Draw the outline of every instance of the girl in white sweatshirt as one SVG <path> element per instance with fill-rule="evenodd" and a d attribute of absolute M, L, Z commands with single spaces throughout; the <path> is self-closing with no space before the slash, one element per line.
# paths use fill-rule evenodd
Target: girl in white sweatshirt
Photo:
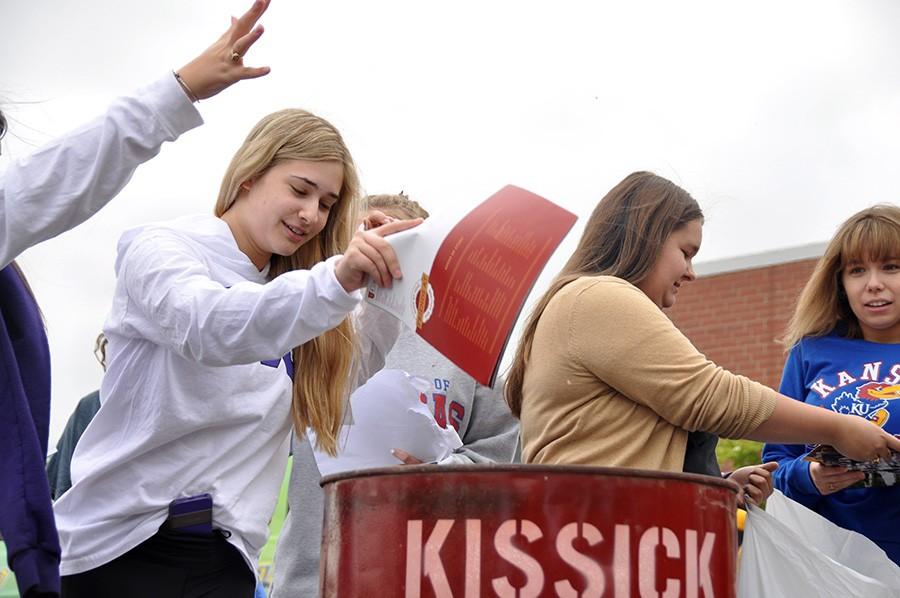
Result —
<path fill-rule="evenodd" d="M 250 133 L 226 171 L 213 215 L 198 215 L 127 231 L 120 240 L 116 267 L 118 279 L 111 312 L 103 329 L 109 340 L 109 366 L 101 387 L 101 408 L 82 437 L 72 459 L 72 488 L 54 505 L 62 544 L 63 595 L 67 596 L 253 596 L 257 562 L 286 463 L 289 428 L 315 429 L 321 448 L 333 453 L 345 398 L 351 386 L 379 369 L 399 330 L 391 316 L 374 313 L 348 318 L 361 302 L 360 290 L 370 277 L 382 287 L 401 275 L 396 257 L 383 236 L 415 225 L 420 221 L 395 221 L 365 232 L 356 228 L 359 186 L 354 163 L 338 131 L 325 120 L 301 110 L 284 110 L 265 117 Z M 169 514 L 172 500 L 210 494 L 211 520 L 202 508 L 180 518 Z"/>

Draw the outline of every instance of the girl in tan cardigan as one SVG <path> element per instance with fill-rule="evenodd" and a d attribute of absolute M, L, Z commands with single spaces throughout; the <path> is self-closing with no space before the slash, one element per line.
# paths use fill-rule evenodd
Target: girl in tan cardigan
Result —
<path fill-rule="evenodd" d="M 852 459 L 872 459 L 900 449 L 900 440 L 861 419 L 807 406 L 751 380 L 722 369 L 699 353 L 661 310 L 674 304 L 681 285 L 696 278 L 691 262 L 701 246 L 703 217 L 699 205 L 688 193 L 670 181 L 648 172 L 633 172 L 606 195 L 591 215 L 577 249 L 534 309 L 521 336 L 504 392 L 513 412 L 521 418 L 522 456 L 525 463 L 596 465 L 682 471 L 688 433 L 699 429 L 725 437 L 777 442 L 831 444 Z"/>

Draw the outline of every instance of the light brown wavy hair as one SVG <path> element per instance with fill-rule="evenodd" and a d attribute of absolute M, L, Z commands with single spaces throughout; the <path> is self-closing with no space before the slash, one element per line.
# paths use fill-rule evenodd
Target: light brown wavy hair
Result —
<path fill-rule="evenodd" d="M 858 319 L 850 307 L 842 281 L 842 273 L 846 264 L 868 259 L 876 261 L 900 258 L 900 207 L 892 204 L 877 204 L 855 214 L 842 224 L 830 242 L 801 293 L 794 312 L 788 324 L 782 343 L 788 351 L 805 337 L 824 336 L 839 328 L 846 338 L 861 339 L 863 335 Z"/>
<path fill-rule="evenodd" d="M 269 279 L 292 270 L 312 268 L 316 264 L 345 250 L 355 232 L 361 205 L 359 177 L 351 155 L 337 129 L 324 119 L 300 109 L 286 109 L 267 115 L 253 128 L 234 156 L 224 175 L 214 212 L 220 218 L 235 201 L 241 192 L 241 185 L 262 175 L 274 165 L 287 160 L 336 161 L 343 165 L 343 180 L 338 200 L 332 208 L 322 231 L 289 256 L 271 255 Z M 291 415 L 297 436 L 303 436 L 309 427 L 316 433 L 317 448 L 332 455 L 336 454 L 338 433 L 343 419 L 343 410 L 353 372 L 356 337 L 350 317 L 336 327 L 293 349 L 294 377 Z"/>
<path fill-rule="evenodd" d="M 429 213 L 417 202 L 402 192 L 398 194 L 384 194 L 368 195 L 364 201 L 368 209 L 398 211 L 404 215 L 406 219 L 422 218 L 427 220 Z"/>
<path fill-rule="evenodd" d="M 584 276 L 608 275 L 618 277 L 637 285 L 649 274 L 670 234 L 690 222 L 704 218 L 699 205 L 686 191 L 670 181 L 653 173 L 640 171 L 630 174 L 606 194 L 596 207 L 587 223 L 577 248 L 531 312 L 519 341 L 513 361 L 506 377 L 505 396 L 513 414 L 518 417 L 521 411 L 523 382 L 537 326 L 543 312 L 556 293 L 570 283 Z"/>

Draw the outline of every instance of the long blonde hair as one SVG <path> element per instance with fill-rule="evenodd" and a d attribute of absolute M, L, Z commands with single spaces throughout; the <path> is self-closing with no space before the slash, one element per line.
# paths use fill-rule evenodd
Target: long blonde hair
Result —
<path fill-rule="evenodd" d="M 322 231 L 289 256 L 271 255 L 269 279 L 291 270 L 308 269 L 331 256 L 342 253 L 348 245 L 355 231 L 360 207 L 360 186 L 355 164 L 339 132 L 326 120 L 300 109 L 286 109 L 267 115 L 253 128 L 234 156 L 224 175 L 214 212 L 220 218 L 231 206 L 240 194 L 242 184 L 260 176 L 273 166 L 286 160 L 337 161 L 343 165 L 343 181 L 338 201 L 334 204 Z M 336 327 L 293 349 L 294 374 L 291 415 L 296 433 L 302 437 L 309 427 L 316 433 L 317 448 L 336 455 L 338 433 L 343 419 L 343 407 L 348 391 L 356 342 L 355 332 L 349 317 Z"/>
<path fill-rule="evenodd" d="M 855 214 L 842 224 L 817 263 L 811 276 L 800 295 L 794 312 L 789 322 L 782 342 L 788 351 L 805 337 L 825 336 L 840 327 L 844 337 L 858 339 L 864 337 L 858 319 L 850 307 L 842 281 L 843 268 L 849 263 L 866 259 L 878 261 L 900 257 L 900 207 L 890 204 L 877 204 Z"/>
<path fill-rule="evenodd" d="M 649 172 L 636 172 L 629 175 L 613 188 L 598 204 L 587 222 L 577 248 L 536 305 L 529 317 L 518 343 L 515 356 L 506 378 L 505 397 L 514 415 L 519 416 L 521 411 L 524 376 L 537 326 L 543 312 L 556 293 L 573 281 L 583 276 L 604 275 L 616 276 L 637 285 L 649 274 L 670 234 L 675 230 L 694 220 L 702 220 L 703 214 L 697 202 L 683 189 L 666 179 Z"/>

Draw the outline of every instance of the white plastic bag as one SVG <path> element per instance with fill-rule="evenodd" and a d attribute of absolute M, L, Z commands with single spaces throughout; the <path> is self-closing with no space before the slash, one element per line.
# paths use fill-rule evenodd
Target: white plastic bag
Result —
<path fill-rule="evenodd" d="M 879 547 L 860 534 L 841 528 L 776 491 L 767 501 L 767 511 L 751 506 L 748 514 L 739 566 L 737 597 L 742 598 L 788 597 L 793 598 L 900 598 L 900 567 L 893 563 Z"/>

